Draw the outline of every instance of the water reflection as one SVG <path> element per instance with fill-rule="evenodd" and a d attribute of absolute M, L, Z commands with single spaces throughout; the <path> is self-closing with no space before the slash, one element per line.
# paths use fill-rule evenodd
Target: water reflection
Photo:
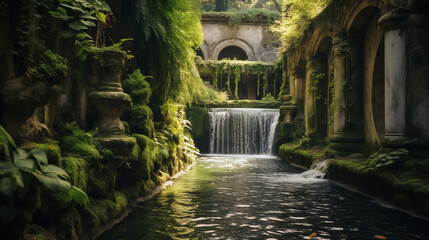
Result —
<path fill-rule="evenodd" d="M 153 198 L 145 202 L 124 221 L 103 235 L 100 239 L 267 239 L 307 239 L 311 233 L 317 233 L 316 239 L 371 239 L 375 235 L 382 235 L 392 239 L 427 239 L 425 231 L 429 223 L 409 216 L 396 210 L 382 207 L 365 196 L 351 192 L 322 179 L 304 179 L 300 175 L 301 170 L 274 158 L 236 157 L 205 156 L 199 159 L 196 165 L 188 174 L 182 176 L 172 185 Z"/>

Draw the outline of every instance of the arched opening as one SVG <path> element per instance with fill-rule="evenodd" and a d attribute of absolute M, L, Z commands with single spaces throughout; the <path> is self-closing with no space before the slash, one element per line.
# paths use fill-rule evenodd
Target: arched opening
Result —
<path fill-rule="evenodd" d="M 246 52 L 241 48 L 237 46 L 229 46 L 227 47 L 226 47 L 219 53 L 218 60 L 227 59 L 248 60 L 248 57 Z"/>
<path fill-rule="evenodd" d="M 384 41 L 381 42 L 378 48 L 377 53 L 375 60 L 373 75 L 372 95 L 372 99 L 373 117 L 375 126 L 377 134 L 380 140 L 384 136 L 385 128 L 385 80 L 384 61 L 385 63 L 384 56 Z"/>
<path fill-rule="evenodd" d="M 313 77 L 316 82 L 316 93 L 315 102 L 316 110 L 315 108 L 316 120 L 316 132 L 319 137 L 323 140 L 328 136 L 328 132 L 332 131 L 332 129 L 329 129 L 328 124 L 330 120 L 330 111 L 329 107 L 333 101 L 332 97 L 330 93 L 330 81 L 332 78 L 332 73 L 331 68 L 333 68 L 333 61 L 334 57 L 332 47 L 332 38 L 326 36 L 320 43 L 317 51 L 315 68 L 314 70 L 316 75 Z M 334 124 L 330 124 L 331 127 Z"/>
<path fill-rule="evenodd" d="M 198 48 L 196 51 L 196 55 L 200 57 L 204 60 L 205 58 L 203 51 L 202 52 L 201 48 Z"/>
<path fill-rule="evenodd" d="M 357 137 L 365 137 L 367 143 L 375 143 L 376 139 L 372 132 L 374 132 L 372 114 L 377 113 L 377 118 L 385 113 L 378 108 L 384 107 L 384 61 L 383 46 L 377 46 L 379 41 L 383 34 L 378 23 L 380 12 L 378 8 L 374 6 L 367 6 L 358 12 L 350 25 L 347 35 L 348 51 L 346 55 L 346 61 L 347 69 L 346 74 L 347 84 L 344 88 L 344 93 L 346 106 L 346 119 L 345 132 L 351 133 Z M 377 105 L 368 106 L 372 101 L 372 95 L 379 95 L 378 99 L 383 99 L 381 103 L 374 103 Z M 377 86 L 371 90 L 372 78 L 377 78 Z M 378 109 L 372 109 L 373 113 L 369 111 L 364 111 L 364 109 L 370 109 L 375 106 Z M 374 67 L 375 54 L 377 57 L 377 62 Z M 379 122 L 382 126 L 376 127 L 379 128 L 384 126 L 384 123 Z"/>

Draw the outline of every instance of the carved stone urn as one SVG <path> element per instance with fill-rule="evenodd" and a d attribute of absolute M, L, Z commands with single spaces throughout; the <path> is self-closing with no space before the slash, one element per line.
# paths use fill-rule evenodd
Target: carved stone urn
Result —
<path fill-rule="evenodd" d="M 124 126 L 119 118 L 123 111 L 131 106 L 132 101 L 129 95 L 123 92 L 121 81 L 121 72 L 124 66 L 126 54 L 122 51 L 109 51 L 98 51 L 95 56 L 98 61 L 99 67 L 99 84 L 97 90 L 89 94 L 88 98 L 91 105 L 97 113 L 96 128 L 98 132 L 95 138 L 103 146 L 112 151 L 114 155 L 108 164 L 113 168 L 117 169 L 125 162 L 131 153 L 136 142 L 135 138 L 126 136 Z"/>

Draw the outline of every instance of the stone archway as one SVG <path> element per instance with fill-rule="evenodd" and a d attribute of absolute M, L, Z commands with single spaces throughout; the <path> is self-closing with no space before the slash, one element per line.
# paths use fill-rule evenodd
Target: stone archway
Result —
<path fill-rule="evenodd" d="M 248 60 L 248 57 L 246 52 L 241 48 L 237 46 L 229 46 L 227 47 L 226 47 L 220 52 L 217 60 L 228 59 L 247 60 Z"/>
<path fill-rule="evenodd" d="M 249 44 L 244 41 L 240 39 L 228 39 L 221 42 L 213 49 L 212 54 L 210 59 L 216 60 L 218 59 L 221 52 L 223 50 L 227 47 L 233 46 L 241 48 L 247 55 L 249 61 L 257 61 L 257 59 L 254 51 Z"/>
<path fill-rule="evenodd" d="M 207 45 L 205 41 L 200 45 L 200 46 L 199 50 L 201 51 L 200 56 L 204 59 L 202 60 L 206 60 L 210 59 L 210 57 Z"/>

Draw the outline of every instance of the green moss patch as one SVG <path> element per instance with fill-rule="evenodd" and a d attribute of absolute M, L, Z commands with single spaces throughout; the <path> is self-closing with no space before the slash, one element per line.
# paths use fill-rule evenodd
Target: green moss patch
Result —
<path fill-rule="evenodd" d="M 373 170 L 375 169 L 368 168 L 368 159 L 340 159 L 332 162 L 328 170 L 330 179 L 346 184 L 366 193 L 376 196 L 405 209 L 411 210 L 423 215 L 429 216 L 429 179 L 427 173 L 429 166 L 429 159 L 420 160 L 410 159 L 394 167 Z"/>
<path fill-rule="evenodd" d="M 279 153 L 279 157 L 283 160 L 287 161 L 306 168 L 310 168 L 313 163 L 318 160 L 322 159 L 324 155 L 323 150 L 319 149 L 300 149 L 302 148 L 301 144 L 297 143 L 287 143 L 289 144 L 284 144 L 280 146 Z"/>

